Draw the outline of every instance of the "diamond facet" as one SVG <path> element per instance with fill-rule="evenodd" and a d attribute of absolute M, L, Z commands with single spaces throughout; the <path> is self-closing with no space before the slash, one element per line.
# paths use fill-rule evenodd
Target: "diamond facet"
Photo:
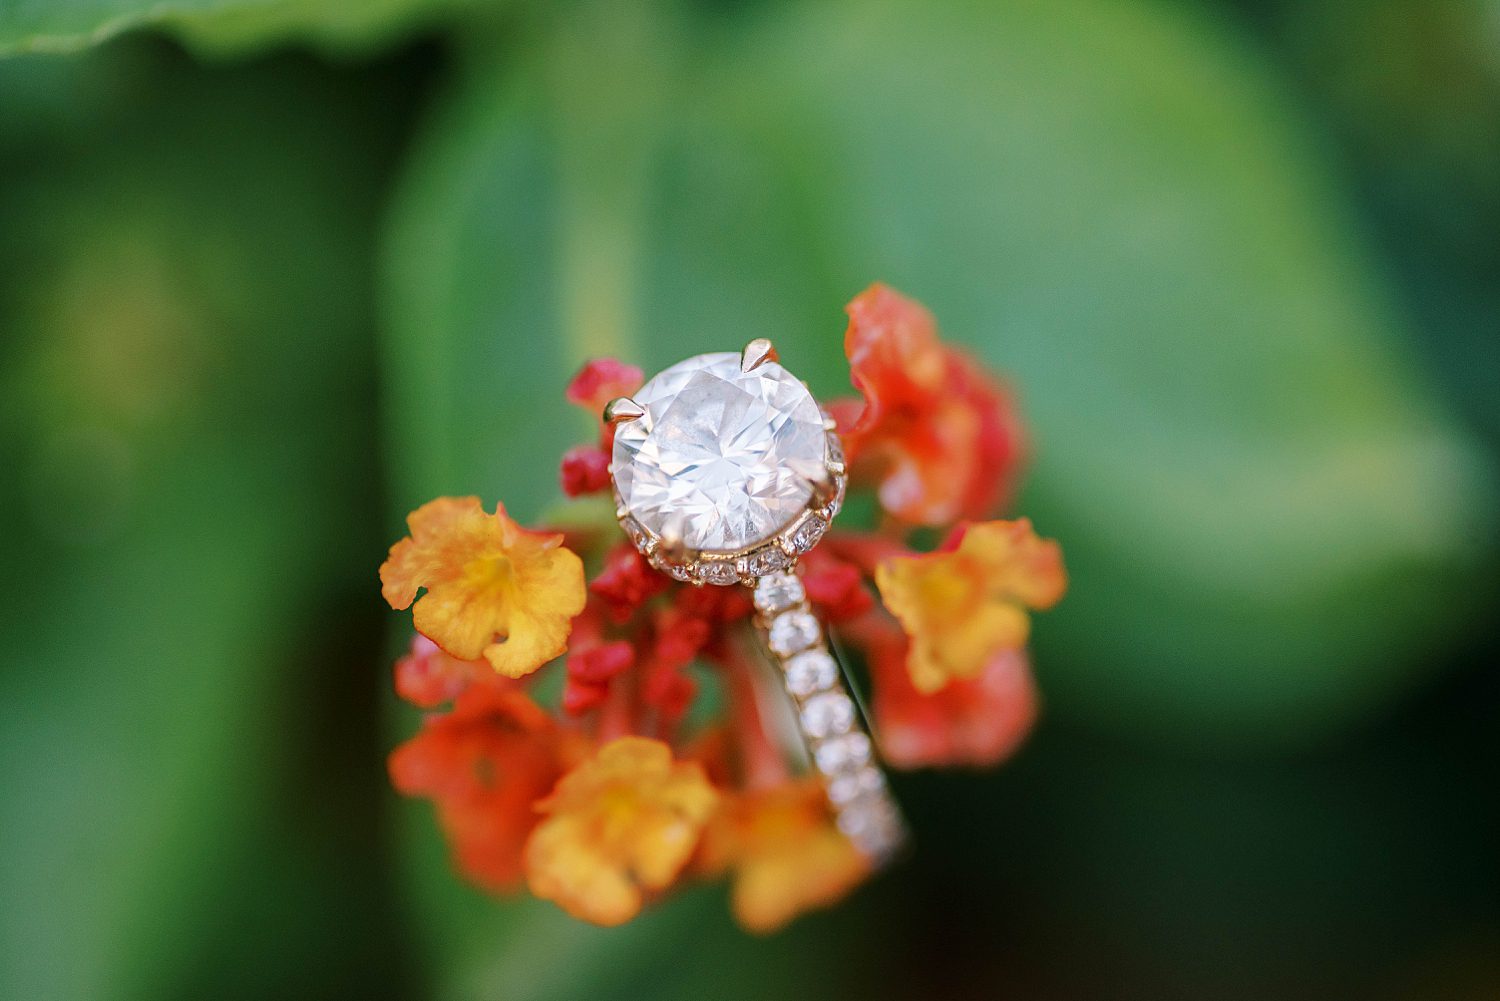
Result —
<path fill-rule="evenodd" d="M 689 550 L 740 551 L 772 537 L 796 519 L 812 498 L 811 480 L 823 474 L 826 447 L 822 416 L 808 389 L 776 362 L 767 361 L 744 373 L 737 353 L 714 353 L 690 358 L 661 372 L 632 396 L 646 414 L 617 427 L 612 458 L 615 483 L 622 503 L 632 516 L 655 535 L 679 538 Z"/>

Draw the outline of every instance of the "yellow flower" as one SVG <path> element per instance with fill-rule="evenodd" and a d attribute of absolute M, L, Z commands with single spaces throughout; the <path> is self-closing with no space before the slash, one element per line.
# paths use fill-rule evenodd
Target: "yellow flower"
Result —
<path fill-rule="evenodd" d="M 706 873 L 733 871 L 731 905 L 737 921 L 748 931 L 763 933 L 774 931 L 805 911 L 834 904 L 868 876 L 870 864 L 832 824 L 821 783 L 814 779 L 743 794 L 725 801 L 705 834 L 702 865 Z"/>
<path fill-rule="evenodd" d="M 674 762 L 669 746 L 659 741 L 629 735 L 612 741 L 561 779 L 550 796 L 535 806 L 546 817 L 532 833 L 525 850 L 525 866 L 532 894 L 551 900 L 576 917 L 606 926 L 619 925 L 638 914 L 647 891 L 661 891 L 672 883 L 695 850 L 705 824 L 713 812 L 719 797 L 697 762 Z"/>
<path fill-rule="evenodd" d="M 583 610 L 587 593 L 580 557 L 561 545 L 562 536 L 526 531 L 509 518 L 501 505 L 493 515 L 486 514 L 478 498 L 443 498 L 428 502 L 408 517 L 410 535 L 394 545 L 380 571 L 383 595 L 393 608 L 404 609 L 416 601 L 413 616 L 416 629 L 455 657 L 472 660 L 484 657 L 499 673 L 512 678 L 523 677 L 565 651 L 572 618 Z"/>
<path fill-rule="evenodd" d="M 953 679 L 973 679 L 998 653 L 1024 648 L 1029 634 L 1029 610 L 1045 610 L 1060 600 L 1068 584 L 1058 544 L 1037 537 L 1028 519 L 993 521 L 968 526 L 956 548 L 923 555 L 890 557 L 876 567 L 875 579 L 885 605 L 901 623 L 912 643 L 906 665 L 915 689 L 928 695 L 943 688 Z"/>

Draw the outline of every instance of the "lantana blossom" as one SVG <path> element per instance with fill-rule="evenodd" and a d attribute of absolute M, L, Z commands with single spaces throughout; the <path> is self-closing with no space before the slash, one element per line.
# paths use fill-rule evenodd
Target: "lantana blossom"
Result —
<path fill-rule="evenodd" d="M 397 695 L 428 713 L 419 731 L 391 754 L 388 768 L 397 791 L 432 801 L 458 872 L 488 891 L 511 894 L 523 887 L 588 922 L 619 925 L 688 880 L 729 879 L 733 915 L 748 930 L 770 933 L 809 909 L 832 905 L 870 876 L 871 864 L 836 827 L 820 782 L 787 759 L 759 709 L 762 665 L 753 653 L 752 606 L 745 588 L 682 584 L 655 570 L 624 537 L 605 505 L 573 504 L 565 533 L 515 522 L 501 505 L 488 514 L 477 497 L 442 497 L 418 507 L 380 571 L 384 597 L 396 609 L 412 608 L 416 634 L 394 668 Z M 975 358 L 939 339 L 934 319 L 918 302 L 877 284 L 850 302 L 844 340 L 856 396 L 829 404 L 850 463 L 851 490 L 872 489 L 879 515 L 866 529 L 839 523 L 801 563 L 807 599 L 869 673 L 875 736 L 886 764 L 895 769 L 999 764 L 1024 740 L 1038 713 L 1038 694 L 1026 645 L 1031 614 L 1054 606 L 1067 587 L 1060 550 L 1022 518 L 996 521 L 1019 473 L 1024 435 L 1011 395 Z M 585 364 L 562 395 L 590 414 L 590 433 L 560 461 L 561 492 L 571 498 L 607 493 L 612 427 L 600 418 L 604 404 L 641 386 L 641 369 L 615 359 Z M 913 544 L 933 528 L 949 532 L 932 552 Z"/>
<path fill-rule="evenodd" d="M 955 680 L 974 679 L 999 653 L 1023 649 L 1029 635 L 1029 609 L 1046 610 L 1060 600 L 1067 584 L 1058 544 L 1038 537 L 1026 518 L 1012 522 L 996 521 L 964 527 L 951 550 L 886 558 L 875 569 L 875 579 L 885 605 L 902 624 L 912 641 L 907 666 L 914 688 L 929 695 Z"/>
<path fill-rule="evenodd" d="M 925 307 L 884 285 L 876 283 L 849 303 L 845 346 L 853 381 L 862 398 L 833 403 L 856 481 L 874 481 L 882 507 L 895 518 L 914 524 L 935 526 L 984 517 L 1010 492 L 1022 452 L 1022 430 L 1009 398 L 997 381 L 966 353 L 939 340 L 935 320 Z"/>
<path fill-rule="evenodd" d="M 384 597 L 396 610 L 412 606 L 416 629 L 455 657 L 472 660 L 484 656 L 498 672 L 514 679 L 525 676 L 564 651 L 573 616 L 582 611 L 586 595 L 582 563 L 578 556 L 561 545 L 561 535 L 526 531 L 509 518 L 502 505 L 487 515 L 477 497 L 444 498 L 428 502 L 408 517 L 410 536 L 394 544 L 380 572 Z"/>
<path fill-rule="evenodd" d="M 706 831 L 702 852 L 703 865 L 708 874 L 732 873 L 731 907 L 736 918 L 746 929 L 757 932 L 775 931 L 807 909 L 826 906 L 839 900 L 868 876 L 869 863 L 835 827 L 819 782 L 804 780 L 727 796 Z"/>
<path fill-rule="evenodd" d="M 460 694 L 450 712 L 430 717 L 419 733 L 392 752 L 388 766 L 393 783 L 401 793 L 430 797 L 435 803 L 457 867 L 480 886 L 500 892 L 518 888 L 523 875 L 522 852 L 539 820 L 533 806 L 581 756 L 584 742 L 556 725 L 550 716 L 519 689 L 501 685 L 475 684 Z"/>
<path fill-rule="evenodd" d="M 525 852 L 528 882 L 535 896 L 553 900 L 572 914 L 600 925 L 617 925 L 639 912 L 645 893 L 667 888 L 693 855 L 703 829 L 719 799 L 698 763 L 674 761 L 670 748 L 663 742 L 627 735 L 604 745 L 597 754 L 564 776 L 549 795 L 534 806 L 545 817 L 528 840 Z"/>

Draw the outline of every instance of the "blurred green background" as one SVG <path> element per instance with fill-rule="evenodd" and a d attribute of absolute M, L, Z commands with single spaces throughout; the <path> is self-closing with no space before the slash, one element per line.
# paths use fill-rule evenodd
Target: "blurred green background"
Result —
<path fill-rule="evenodd" d="M 448 0 L 0 0 L 0 509 L 7 594 L 0 615 L 0 998 L 764 998 L 1500 998 L 1500 713 L 1496 458 L 1500 455 L 1500 4 L 1487 0 L 926 3 L 915 0 L 643 0 L 632 4 Z M 924 299 L 947 329 L 1014 380 L 1035 449 L 1020 509 L 1065 545 L 1074 589 L 1036 631 L 1044 720 L 1020 756 L 997 772 L 899 777 L 919 839 L 915 856 L 840 907 L 761 940 L 733 928 L 721 888 L 694 889 L 623 930 L 588 929 L 541 902 L 488 900 L 450 875 L 429 809 L 388 791 L 383 754 L 418 722 L 388 691 L 402 620 L 381 605 L 374 572 L 406 511 L 437 493 L 477 493 L 533 517 L 555 496 L 555 457 L 588 428 L 559 395 L 583 358 L 608 352 L 656 366 L 768 334 L 821 395 L 846 392 L 840 306 L 874 278 Z"/>

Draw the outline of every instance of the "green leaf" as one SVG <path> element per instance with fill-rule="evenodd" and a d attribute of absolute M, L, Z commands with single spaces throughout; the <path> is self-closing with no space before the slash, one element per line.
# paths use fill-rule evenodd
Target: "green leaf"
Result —
<path fill-rule="evenodd" d="M 17 585 L 0 610 L 6 738 L 0 745 L 5 851 L 0 854 L 0 996 L 38 998 L 247 997 L 301 990 L 373 994 L 402 979 L 402 954 L 386 941 L 387 888 L 370 833 L 384 786 L 368 691 L 380 619 L 373 592 L 347 590 L 352 567 L 370 588 L 381 549 L 374 455 L 369 248 L 381 183 L 403 107 L 398 87 L 372 73 L 348 78 L 294 59 L 208 75 L 165 46 L 127 46 L 81 61 L 26 59 L 0 64 L 0 96 L 40 94 L 32 74 L 74 96 L 70 119 L 1 113 L 0 268 L 10 279 L 0 289 L 0 513 L 9 531 L 7 570 Z"/>
<path fill-rule="evenodd" d="M 137 28 L 156 28 L 171 32 L 203 54 L 228 55 L 289 41 L 305 41 L 336 52 L 366 52 L 438 22 L 452 19 L 457 12 L 489 0 L 226 0 L 47 0 L 0 0 L 0 55 L 15 51 L 73 52 Z"/>
<path fill-rule="evenodd" d="M 806 144 L 796 158 L 826 183 L 825 233 L 848 287 L 881 276 L 928 301 L 951 337 L 969 341 L 1014 379 L 1034 432 L 1036 460 L 1024 506 L 1067 550 L 1074 586 L 1063 607 L 1039 623 L 1039 677 L 1056 710 L 1193 739 L 1258 744 L 1306 739 L 1376 709 L 1405 687 L 1462 616 L 1477 571 L 1492 554 L 1494 497 L 1491 469 L 1412 363 L 1393 304 L 1385 298 L 1315 147 L 1271 85 L 1207 26 L 1176 15 L 1077 0 L 1045 7 L 886 4 L 858 19 L 829 5 L 779 21 L 726 87 L 737 92 L 760 80 L 763 128 L 785 130 L 788 115 Z"/>

